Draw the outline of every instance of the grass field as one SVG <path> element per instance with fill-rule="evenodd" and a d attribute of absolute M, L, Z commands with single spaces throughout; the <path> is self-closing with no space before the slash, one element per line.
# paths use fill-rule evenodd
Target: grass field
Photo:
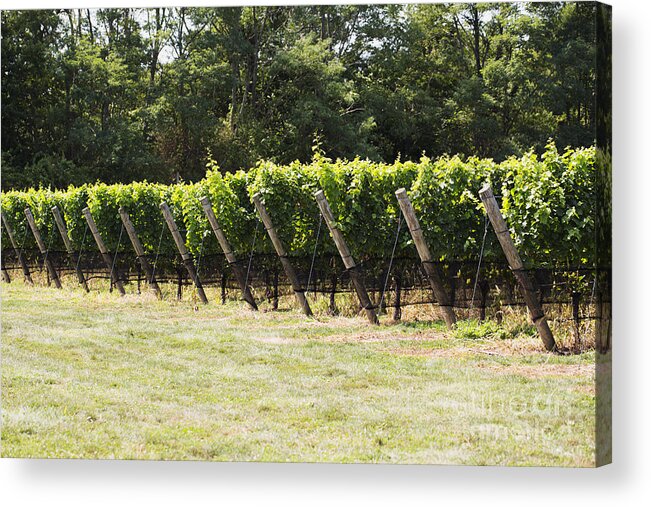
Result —
<path fill-rule="evenodd" d="M 309 321 L 296 311 L 253 313 L 240 303 L 210 304 L 195 311 L 191 302 L 159 302 L 148 296 L 128 296 L 66 289 L 28 288 L 16 282 L 2 285 L 2 457 L 24 457 L 355 462 L 594 466 L 595 426 L 594 352 L 565 357 L 546 353 L 536 337 L 486 338 L 465 332 L 448 333 L 440 322 L 410 322 L 372 327 L 362 318 L 324 317 Z"/>

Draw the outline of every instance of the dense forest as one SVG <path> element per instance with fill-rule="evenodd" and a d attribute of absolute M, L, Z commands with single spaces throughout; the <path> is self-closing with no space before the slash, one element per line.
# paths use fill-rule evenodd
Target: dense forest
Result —
<path fill-rule="evenodd" d="M 86 182 L 197 181 L 205 175 L 207 160 L 214 160 L 223 172 L 252 167 L 262 158 L 279 164 L 311 160 L 315 147 L 329 158 L 364 158 L 387 162 L 448 154 L 473 155 L 501 160 L 530 150 L 543 151 L 550 138 L 560 147 L 588 146 L 595 143 L 595 5 L 590 3 L 497 3 L 489 4 L 452 4 L 194 8 L 3 11 L 2 19 L 2 189 L 43 185 L 59 188 Z"/>

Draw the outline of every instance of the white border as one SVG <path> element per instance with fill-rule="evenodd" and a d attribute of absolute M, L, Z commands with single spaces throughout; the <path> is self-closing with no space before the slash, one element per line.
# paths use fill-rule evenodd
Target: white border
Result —
<path fill-rule="evenodd" d="M 651 141 L 649 137 L 651 78 L 651 9 L 648 0 L 612 0 L 614 33 L 614 259 L 614 464 L 597 470 L 430 466 L 259 464 L 225 463 L 73 461 L 59 460 L 0 460 L 0 500 L 5 505 L 175 505 L 209 504 L 308 505 L 406 505 L 410 504 L 500 506 L 651 505 L 650 441 L 651 329 L 648 318 L 651 299 L 651 247 L 648 238 L 651 227 L 651 200 L 648 193 L 651 170 Z M 62 0 L 55 7 L 214 5 L 238 4 L 233 1 L 86 1 Z M 52 1 L 5 1 L 2 8 L 53 8 Z M 320 1 L 311 3 L 345 3 Z"/>

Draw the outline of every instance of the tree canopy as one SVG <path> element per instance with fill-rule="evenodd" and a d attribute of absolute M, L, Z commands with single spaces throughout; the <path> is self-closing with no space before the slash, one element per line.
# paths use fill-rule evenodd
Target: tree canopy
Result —
<path fill-rule="evenodd" d="M 550 138 L 562 147 L 591 146 L 595 141 L 595 6 L 590 3 L 527 3 L 304 6 L 272 7 L 109 9 L 2 11 L 2 188 L 7 189 L 42 185 L 58 187 L 100 180 L 107 182 L 198 180 L 204 177 L 207 159 L 215 160 L 223 172 L 252 167 L 262 158 L 280 164 L 311 160 L 314 145 L 329 158 L 364 158 L 388 162 L 445 154 L 503 159 L 533 149 L 542 153 Z"/>

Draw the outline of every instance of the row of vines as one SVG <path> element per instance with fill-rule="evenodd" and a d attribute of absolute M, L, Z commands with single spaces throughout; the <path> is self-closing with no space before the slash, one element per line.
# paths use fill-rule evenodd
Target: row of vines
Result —
<path fill-rule="evenodd" d="M 220 249 L 199 202 L 201 196 L 210 196 L 218 220 L 237 255 L 272 253 L 273 247 L 260 225 L 250 196 L 260 193 L 282 239 L 291 255 L 299 257 L 329 257 L 336 253 L 334 243 L 316 235 L 320 220 L 314 192 L 323 188 L 340 228 L 346 237 L 355 259 L 384 258 L 393 247 L 400 213 L 394 190 L 403 187 L 407 189 L 434 257 L 443 262 L 468 262 L 478 258 L 486 223 L 478 191 L 485 182 L 491 183 L 523 258 L 532 267 L 575 269 L 595 267 L 594 201 L 595 149 L 591 147 L 560 152 L 551 143 L 541 157 L 532 153 L 498 163 L 489 159 L 445 157 L 434 160 L 423 158 L 418 162 L 373 163 L 365 160 L 333 161 L 317 153 L 310 164 L 294 163 L 286 167 L 263 161 L 248 171 L 222 174 L 213 162 L 208 164 L 206 177 L 198 183 L 165 185 L 142 182 L 114 185 L 100 183 L 62 190 L 38 189 L 4 192 L 1 199 L 2 211 L 14 227 L 16 236 L 26 250 L 36 248 L 33 236 L 27 232 L 24 209 L 30 207 L 49 249 L 62 251 L 64 247 L 53 220 L 51 210 L 55 204 L 63 213 L 75 249 L 92 250 L 82 211 L 88 205 L 109 250 L 116 251 L 122 227 L 117 209 L 126 208 L 147 252 L 173 256 L 176 251 L 171 235 L 165 233 L 159 203 L 167 202 L 185 235 L 187 247 L 193 255 L 219 253 Z M 414 257 L 415 250 L 407 228 L 403 226 L 397 239 L 396 256 Z M 488 233 L 483 255 L 487 262 L 503 260 L 503 256 L 494 235 Z M 3 228 L 2 245 L 6 249 L 10 244 Z M 123 241 L 120 249 L 127 251 L 129 246 Z"/>

